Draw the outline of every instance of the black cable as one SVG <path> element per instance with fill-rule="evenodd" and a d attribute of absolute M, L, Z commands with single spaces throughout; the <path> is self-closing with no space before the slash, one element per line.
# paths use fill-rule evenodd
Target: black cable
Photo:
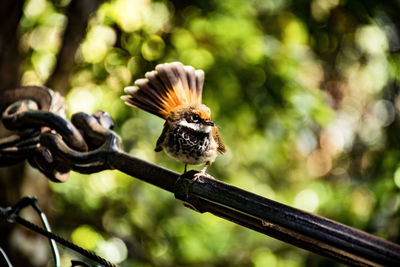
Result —
<path fill-rule="evenodd" d="M 40 227 L 24 219 L 18 215 L 14 213 L 11 218 L 8 215 L 7 209 L 0 208 L 0 214 L 10 222 L 14 221 L 33 231 L 42 235 L 50 239 L 54 240 L 60 244 L 71 249 L 92 260 L 104 266 L 109 267 L 118 267 L 118 265 L 112 263 L 90 251 L 78 246 L 71 242 L 59 236 Z"/>
<path fill-rule="evenodd" d="M 33 231 L 45 236 L 56 241 L 60 244 L 69 248 L 94 261 L 103 265 L 107 267 L 118 267 L 118 265 L 112 263 L 90 251 L 84 249 L 65 239 L 34 224 L 26 220 L 19 216 L 15 216 L 14 220 L 18 223 Z"/>

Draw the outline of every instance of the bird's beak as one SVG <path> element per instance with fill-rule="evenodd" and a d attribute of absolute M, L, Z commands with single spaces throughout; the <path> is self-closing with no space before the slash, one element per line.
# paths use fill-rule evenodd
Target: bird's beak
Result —
<path fill-rule="evenodd" d="M 214 122 L 211 120 L 205 120 L 204 119 L 203 124 L 209 126 L 214 126 Z"/>

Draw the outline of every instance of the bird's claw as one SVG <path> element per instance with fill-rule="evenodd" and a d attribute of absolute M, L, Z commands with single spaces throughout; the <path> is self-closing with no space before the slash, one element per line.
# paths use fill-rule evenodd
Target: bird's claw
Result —
<path fill-rule="evenodd" d="M 198 182 L 202 183 L 204 182 L 202 178 L 205 177 L 211 179 L 215 180 L 214 179 L 216 178 L 214 178 L 210 175 L 206 173 L 201 171 L 202 172 L 195 173 L 193 176 L 193 180 L 194 182 Z"/>

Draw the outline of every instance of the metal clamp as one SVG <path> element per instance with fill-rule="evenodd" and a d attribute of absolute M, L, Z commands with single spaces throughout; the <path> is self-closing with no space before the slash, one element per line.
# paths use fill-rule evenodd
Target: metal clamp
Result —
<path fill-rule="evenodd" d="M 119 137 L 110 130 L 113 126 L 113 122 L 108 113 L 99 110 L 92 115 L 81 113 L 74 114 L 70 123 L 65 117 L 65 108 L 64 99 L 58 94 L 45 87 L 22 87 L 14 90 L 0 91 L 0 110 L 2 114 L 1 120 L 6 128 L 17 133 L 0 140 L 0 161 L 1 166 L 11 165 L 27 159 L 32 166 L 38 169 L 50 179 L 57 182 L 63 182 L 67 180 L 71 169 L 86 173 L 97 172 L 111 167 L 105 166 L 104 151 L 118 150 L 120 143 Z M 82 155 L 80 152 L 89 152 Z"/>

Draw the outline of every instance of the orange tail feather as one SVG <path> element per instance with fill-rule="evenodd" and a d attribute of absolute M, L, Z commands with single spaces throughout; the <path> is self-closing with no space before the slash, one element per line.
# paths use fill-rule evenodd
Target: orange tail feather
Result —
<path fill-rule="evenodd" d="M 167 118 L 170 111 L 174 108 L 181 105 L 194 103 L 201 104 L 202 100 L 202 91 L 204 80 L 204 72 L 201 70 L 196 70 L 190 66 L 185 66 L 179 62 L 174 62 L 157 65 L 155 70 L 145 74 L 146 79 L 140 79 L 135 81 L 135 86 L 126 87 L 124 90 L 127 95 L 121 97 L 127 104 L 141 109 L 165 119 Z"/>

